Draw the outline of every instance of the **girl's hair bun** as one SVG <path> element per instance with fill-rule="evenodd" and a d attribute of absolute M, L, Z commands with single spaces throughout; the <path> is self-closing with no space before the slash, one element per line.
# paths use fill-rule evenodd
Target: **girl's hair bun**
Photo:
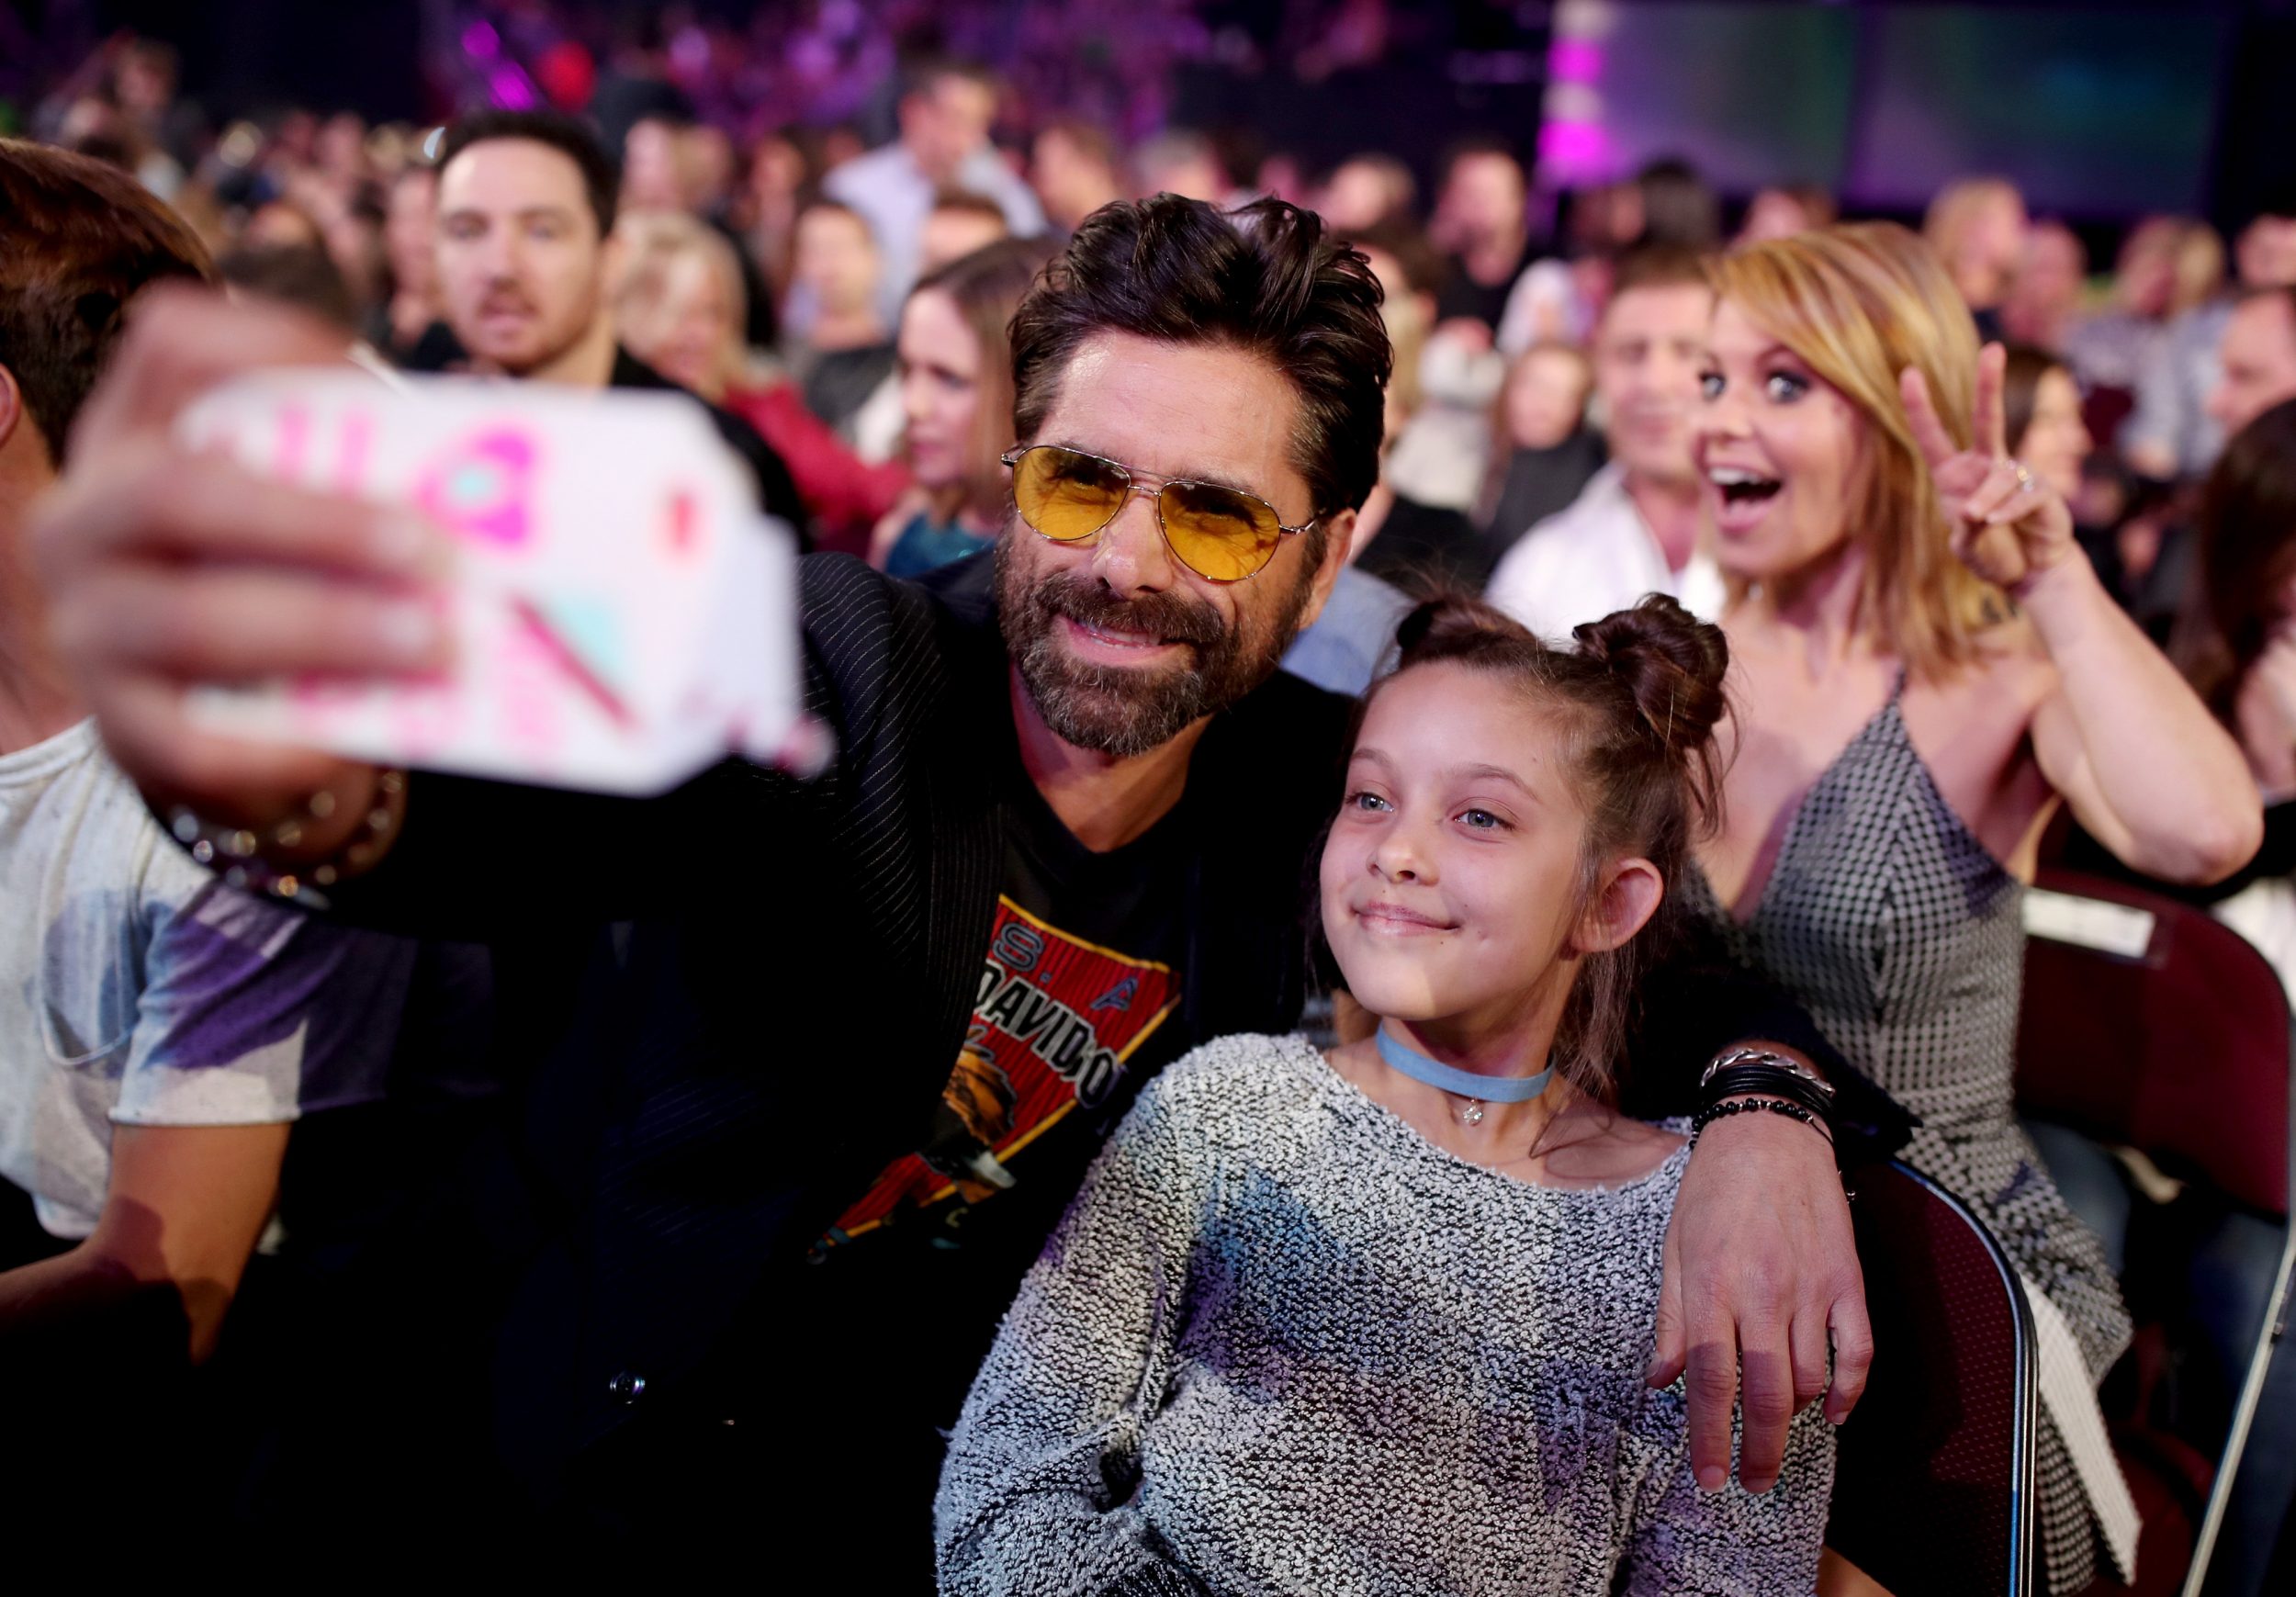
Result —
<path fill-rule="evenodd" d="M 1630 692 L 1643 723 L 1673 759 L 1693 760 L 1709 748 L 1712 734 L 1728 708 L 1722 687 L 1728 662 L 1728 644 L 1720 628 L 1694 617 L 1671 597 L 1653 592 L 1633 607 L 1577 626 L 1572 633 L 1581 654 L 1613 670 Z"/>
<path fill-rule="evenodd" d="M 1480 600 L 1454 593 L 1427 598 L 1407 613 L 1397 627 L 1398 668 L 1435 658 L 1455 658 L 1463 653 L 1479 653 L 1494 647 L 1537 647 L 1537 640 L 1525 627 L 1496 607 Z"/>

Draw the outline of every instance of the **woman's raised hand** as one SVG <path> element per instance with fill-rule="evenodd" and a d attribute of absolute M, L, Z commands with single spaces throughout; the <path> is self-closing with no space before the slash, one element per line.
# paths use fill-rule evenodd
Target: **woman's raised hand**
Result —
<path fill-rule="evenodd" d="M 1981 351 L 1975 399 L 1975 446 L 1964 450 L 1956 445 L 1938 414 L 1921 371 L 1909 366 L 1901 375 L 1901 392 L 1911 431 L 1937 486 L 1952 530 L 1953 551 L 1977 576 L 2013 592 L 2077 552 L 2071 512 L 2062 497 L 2007 454 L 2004 399 L 2005 351 L 1993 343 Z"/>

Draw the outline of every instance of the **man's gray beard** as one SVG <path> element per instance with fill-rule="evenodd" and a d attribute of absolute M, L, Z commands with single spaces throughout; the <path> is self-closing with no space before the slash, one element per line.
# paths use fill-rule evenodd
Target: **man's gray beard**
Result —
<path fill-rule="evenodd" d="M 1266 632 L 1252 639 L 1221 625 L 1210 609 L 1174 593 L 1143 600 L 1097 602 L 1086 578 L 1065 587 L 1058 577 L 1030 579 L 1008 556 L 1017 537 L 1035 536 L 1024 527 L 1008 527 L 995 549 L 1000 622 L 1024 686 L 1043 722 L 1063 742 L 1111 758 L 1134 758 L 1154 751 L 1199 719 L 1231 705 L 1273 675 L 1296 630 L 1311 592 L 1312 572 L 1304 573 Z M 1150 623 L 1131 629 L 1186 638 L 1195 657 L 1188 664 L 1159 672 L 1080 662 L 1064 654 L 1053 635 L 1058 617 L 1082 610 L 1081 619 L 1124 626 L 1119 617 L 1129 613 Z"/>

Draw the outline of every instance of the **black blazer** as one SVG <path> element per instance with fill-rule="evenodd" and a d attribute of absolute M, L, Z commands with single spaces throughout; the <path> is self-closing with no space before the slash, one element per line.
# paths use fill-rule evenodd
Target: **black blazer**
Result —
<path fill-rule="evenodd" d="M 500 1038 L 519 1112 L 507 1130 L 510 1197 L 485 1223 L 523 1283 L 509 1293 L 510 1336 L 529 1350 L 507 1367 L 512 1448 L 542 1471 L 631 1412 L 611 1391 L 618 1375 L 639 1374 L 657 1396 L 699 1361 L 767 1271 L 801 1252 L 887 1162 L 918 1146 L 963 1038 L 1001 879 L 1005 850 L 996 772 L 1016 756 L 1006 655 L 993 615 L 989 559 L 966 562 L 923 586 L 886 579 L 850 557 L 823 555 L 801 562 L 809 708 L 837 733 L 836 765 L 811 785 L 729 760 L 665 797 L 636 801 L 424 774 L 412 778 L 405 828 L 383 868 L 338 893 L 337 912 L 366 923 L 489 943 L 495 952 Z M 1187 887 L 1197 903 L 1180 1020 L 1190 1039 L 1293 1025 L 1304 998 L 1303 872 L 1331 802 L 1347 704 L 1297 679 L 1280 676 L 1216 719 L 1197 749 L 1189 782 L 1234 814 L 1232 826 L 1211 827 Z"/>

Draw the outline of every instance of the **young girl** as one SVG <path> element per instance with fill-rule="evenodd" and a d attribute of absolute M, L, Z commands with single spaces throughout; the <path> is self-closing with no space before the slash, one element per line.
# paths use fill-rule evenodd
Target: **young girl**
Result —
<path fill-rule="evenodd" d="M 1726 649 L 1718 631 L 1660 597 L 1579 629 L 1577 652 L 1553 650 L 1490 608 L 1457 601 L 1423 606 L 1402 625 L 1401 665 L 1368 694 L 1320 872 L 1323 928 L 1350 993 L 1381 1021 L 1375 1036 L 1323 1055 L 1300 1037 L 1236 1036 L 1204 1046 L 1153 1081 L 1102 1155 L 1006 1320 L 954 1434 L 936 1507 L 942 1589 L 959 1592 L 1762 1592 L 1812 1590 L 1831 1484 L 1832 1443 L 1816 1409 L 1795 1422 L 1779 1485 L 1762 1497 L 1694 1483 L 1682 1390 L 1646 1388 L 1663 1235 L 1686 1159 L 1685 1127 L 1628 1120 L 1609 1108 L 1636 945 L 1695 832 L 1712 824 Z"/>

